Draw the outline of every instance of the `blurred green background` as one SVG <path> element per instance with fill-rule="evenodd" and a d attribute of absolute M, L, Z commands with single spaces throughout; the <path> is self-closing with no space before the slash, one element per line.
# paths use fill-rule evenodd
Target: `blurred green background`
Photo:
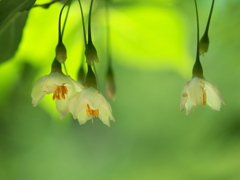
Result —
<path fill-rule="evenodd" d="M 236 0 L 226 0 L 216 1 L 209 33 L 210 37 L 210 50 L 201 59 L 206 79 L 218 87 L 228 105 L 223 105 L 220 112 L 214 111 L 209 107 L 197 107 L 187 116 L 179 111 L 180 98 L 184 85 L 191 77 L 191 69 L 194 62 L 196 49 L 196 26 L 194 2 L 187 0 L 111 0 L 110 5 L 110 24 L 111 52 L 117 88 L 116 100 L 111 103 L 116 122 L 111 122 L 110 128 L 105 125 L 97 118 L 93 124 L 89 120 L 85 125 L 81 125 L 69 115 L 61 120 L 50 95 L 44 98 L 36 108 L 32 107 L 30 93 L 36 79 L 49 73 L 51 63 L 54 57 L 57 40 L 57 25 L 58 17 L 62 4 L 56 3 L 48 9 L 34 8 L 30 11 L 28 20 L 23 32 L 23 37 L 17 52 L 13 58 L 0 64 L 0 180 L 93 180 L 152 179 L 175 180 L 240 180 L 240 83 L 238 79 L 240 75 L 240 48 L 240 2 Z M 70 75 L 75 79 L 78 67 L 83 58 L 83 42 L 81 20 L 78 4 L 75 2 L 72 6 L 65 32 L 64 41 L 68 51 L 67 67 Z M 104 0 L 95 0 L 92 19 L 93 40 L 98 51 L 100 61 L 97 65 L 101 91 L 104 95 L 104 81 L 107 64 L 106 47 L 106 28 Z M 211 0 L 199 0 L 200 33 L 203 34 L 211 4 Z M 86 16 L 89 6 L 89 0 L 82 0 Z M 37 1 L 37 3 L 43 3 L 48 1 Z M 0 52 L 9 50 L 2 48 Z"/>

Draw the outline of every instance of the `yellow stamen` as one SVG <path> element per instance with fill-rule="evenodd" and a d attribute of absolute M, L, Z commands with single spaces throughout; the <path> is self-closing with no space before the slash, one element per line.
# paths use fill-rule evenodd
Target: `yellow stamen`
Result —
<path fill-rule="evenodd" d="M 202 81 L 199 82 L 203 85 L 201 86 L 203 93 L 202 100 L 202 104 L 205 105 L 207 105 L 207 96 L 205 88 L 204 90 L 205 85 L 206 84 Z"/>
<path fill-rule="evenodd" d="M 88 117 L 92 116 L 93 117 L 98 117 L 99 115 L 99 110 L 98 109 L 94 110 L 91 109 L 88 103 L 86 106 L 86 113 Z"/>
<path fill-rule="evenodd" d="M 54 99 L 58 100 L 65 99 L 66 98 L 65 94 L 66 96 L 68 92 L 68 90 L 66 86 L 57 86 L 57 87 L 53 95 L 53 100 L 56 100 Z"/>
<path fill-rule="evenodd" d="M 207 96 L 206 91 L 203 91 L 203 105 L 206 105 L 207 103 Z"/>

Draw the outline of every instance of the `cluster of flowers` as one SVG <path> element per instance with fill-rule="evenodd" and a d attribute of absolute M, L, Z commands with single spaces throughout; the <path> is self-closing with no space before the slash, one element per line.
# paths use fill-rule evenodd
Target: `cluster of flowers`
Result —
<path fill-rule="evenodd" d="M 95 62 L 99 62 L 97 55 L 97 52 L 92 42 L 90 20 L 91 22 L 91 12 L 93 0 L 91 2 L 89 14 L 88 39 L 88 44 L 86 38 L 83 14 L 82 15 L 85 43 L 86 51 L 85 49 L 86 62 L 88 66 L 88 71 L 84 85 L 79 82 L 74 80 L 69 76 L 64 74 L 61 69 L 61 65 L 63 64 L 65 68 L 66 53 L 66 49 L 62 41 L 63 29 L 61 32 L 61 14 L 63 9 L 67 3 L 71 3 L 71 0 L 68 0 L 61 10 L 59 18 L 59 41 L 56 50 L 56 57 L 52 64 L 52 69 L 51 73 L 38 79 L 32 90 L 32 102 L 33 106 L 37 106 L 41 99 L 47 94 L 53 94 L 52 100 L 55 100 L 57 110 L 61 113 L 60 118 L 64 118 L 68 113 L 72 113 L 73 117 L 78 120 L 80 124 L 84 124 L 89 120 L 98 117 L 102 122 L 108 126 L 110 126 L 110 120 L 114 121 L 110 104 L 98 90 L 96 74 Z M 200 60 L 200 55 L 201 55 L 208 51 L 209 42 L 208 33 L 209 26 L 214 3 L 214 0 L 213 0 L 208 22 L 208 23 L 204 34 L 199 43 L 199 25 L 197 5 L 196 0 L 195 1 L 197 19 L 197 50 L 195 63 L 192 72 L 192 79 L 186 83 L 180 101 L 180 110 L 183 111 L 185 107 L 187 116 L 193 106 L 206 105 L 208 104 L 213 109 L 219 111 L 222 103 L 225 104 L 225 103 L 218 89 L 206 80 L 203 75 L 203 69 Z M 108 96 L 112 98 L 115 91 L 114 83 L 110 83 L 108 90 Z M 107 79 L 113 82 L 113 76 L 111 67 L 109 65 Z M 80 0 L 78 0 L 81 11 L 82 11 Z M 95 73 L 91 70 L 93 66 Z"/>
<path fill-rule="evenodd" d="M 109 120 L 114 120 L 112 113 L 111 107 L 108 102 L 100 92 L 95 88 L 91 86 L 86 88 L 78 82 L 74 80 L 69 76 L 63 74 L 59 72 L 52 72 L 48 75 L 46 75 L 38 79 L 34 86 L 32 90 L 32 102 L 33 106 L 37 106 L 41 99 L 47 94 L 53 94 L 52 99 L 55 100 L 57 110 L 61 113 L 61 118 L 64 118 L 67 113 L 72 113 L 73 117 L 78 120 L 80 124 L 84 124 L 87 121 L 95 117 L 99 117 L 105 125 L 111 126 Z"/>
<path fill-rule="evenodd" d="M 95 64 L 94 63 L 99 61 L 97 56 L 97 52 L 92 42 L 90 24 L 91 11 L 93 0 L 91 2 L 89 14 L 88 39 L 88 43 L 87 43 L 85 31 L 84 20 L 83 23 L 84 33 L 86 63 L 88 67 L 88 71 L 86 77 L 84 77 L 84 85 L 78 81 L 73 80 L 70 76 L 62 72 L 62 64 L 66 69 L 65 62 L 67 57 L 66 53 L 66 49 L 62 41 L 63 31 L 60 24 L 62 12 L 65 6 L 69 3 L 69 7 L 70 9 L 71 0 L 68 0 L 66 4 L 62 7 L 59 18 L 59 41 L 56 47 L 56 57 L 53 62 L 52 65 L 51 73 L 39 78 L 36 82 L 32 90 L 31 97 L 32 95 L 32 103 L 34 107 L 38 105 L 42 98 L 47 94 L 52 94 L 52 99 L 56 102 L 56 107 L 60 114 L 60 118 L 64 118 L 69 112 L 73 115 L 74 119 L 78 119 L 79 123 L 82 124 L 86 123 L 89 119 L 93 121 L 93 118 L 98 117 L 102 122 L 108 126 L 110 126 L 110 120 L 115 121 L 113 116 L 111 107 L 109 103 L 99 91 L 98 89 Z M 80 70 L 83 70 L 83 65 L 81 65 Z M 92 70 L 92 66 L 95 71 L 95 74 Z M 82 11 L 82 8 L 79 0 L 80 7 Z M 63 30 L 65 26 L 64 24 Z"/>

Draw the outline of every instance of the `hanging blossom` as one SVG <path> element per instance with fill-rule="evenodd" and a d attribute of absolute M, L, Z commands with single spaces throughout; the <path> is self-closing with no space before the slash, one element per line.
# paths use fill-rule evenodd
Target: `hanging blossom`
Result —
<path fill-rule="evenodd" d="M 221 95 L 221 94 L 217 88 L 207 81 L 205 79 L 197 77 L 193 77 L 190 81 L 187 82 L 185 86 L 181 97 L 180 104 L 180 110 L 183 111 L 185 105 L 186 110 L 186 114 L 188 115 L 193 105 L 194 106 L 204 105 L 208 105 L 213 109 L 219 111 L 220 111 L 221 106 L 222 102 L 224 105 L 225 103 Z"/>
<path fill-rule="evenodd" d="M 74 119 L 78 119 L 78 120 L 80 124 L 85 124 L 88 120 L 92 119 L 93 122 L 93 118 L 98 117 L 102 122 L 108 126 L 110 126 L 110 120 L 115 121 L 115 120 L 112 114 L 112 110 L 111 107 L 107 101 L 104 97 L 98 90 L 91 86 L 87 88 L 78 93 L 71 97 L 69 104 L 69 110 L 73 115 Z M 65 115 L 60 116 L 63 118 L 64 116 Z"/>
<path fill-rule="evenodd" d="M 193 105 L 194 106 L 206 105 L 208 104 L 211 108 L 215 110 L 220 111 L 221 106 L 222 102 L 224 105 L 225 103 L 218 89 L 210 83 L 206 81 L 203 75 L 203 69 L 200 60 L 199 56 L 199 52 L 201 47 L 199 49 L 199 21 L 198 16 L 197 1 L 195 0 L 196 17 L 197 23 L 197 44 L 196 59 L 192 70 L 193 78 L 185 84 L 184 90 L 181 96 L 180 103 L 180 111 L 184 111 L 184 105 L 186 109 L 186 114 L 188 115 Z M 208 32 L 208 28 L 210 21 L 210 16 L 209 19 L 207 27 L 203 38 L 205 45 L 207 45 L 204 50 L 207 50 L 208 43 L 209 41 L 207 33 Z M 212 5 L 211 11 L 212 13 L 213 3 Z M 211 17 L 211 12 L 210 15 Z"/>
<path fill-rule="evenodd" d="M 70 97 L 77 92 L 81 91 L 84 87 L 72 79 L 71 78 L 71 77 L 58 72 L 53 72 L 48 75 L 39 78 L 36 82 L 32 90 L 31 97 L 32 95 L 32 103 L 34 107 L 38 105 L 38 104 L 41 100 L 46 94 L 53 94 L 52 99 L 57 101 L 56 102 L 56 106 L 59 112 L 63 113 L 61 114 L 66 114 L 68 111 L 68 105 Z"/>

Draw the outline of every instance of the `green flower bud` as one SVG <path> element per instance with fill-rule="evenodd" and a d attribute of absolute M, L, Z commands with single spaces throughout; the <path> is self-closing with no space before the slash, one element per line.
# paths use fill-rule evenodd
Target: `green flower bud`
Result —
<path fill-rule="evenodd" d="M 85 81 L 86 87 L 90 87 L 91 86 L 95 88 L 95 89 L 99 89 L 97 87 L 97 80 L 95 75 L 90 65 L 88 65 L 88 71 L 86 77 L 86 83 Z"/>
<path fill-rule="evenodd" d="M 92 43 L 88 43 L 86 47 L 85 53 L 87 65 L 88 63 L 91 67 L 93 65 L 94 61 L 97 62 L 99 62 L 99 59 L 98 58 L 96 49 Z"/>
<path fill-rule="evenodd" d="M 110 64 L 106 75 L 106 81 L 105 88 L 106 94 L 110 100 L 114 100 L 116 92 L 116 88 L 115 83 L 114 76 L 111 65 Z"/>
<path fill-rule="evenodd" d="M 66 61 L 67 57 L 67 53 L 66 48 L 63 43 L 58 43 L 57 47 L 56 48 L 56 58 L 59 62 L 60 63 L 62 64 Z"/>
<path fill-rule="evenodd" d="M 85 81 L 85 74 L 84 69 L 82 64 L 78 71 L 78 81 L 82 84 L 84 85 Z"/>
<path fill-rule="evenodd" d="M 202 55 L 208 51 L 209 45 L 209 39 L 208 34 L 205 33 L 202 37 L 199 43 L 199 55 Z"/>
<path fill-rule="evenodd" d="M 193 67 L 192 72 L 192 76 L 195 77 L 204 78 L 203 74 L 203 70 L 202 66 L 200 62 L 199 56 L 197 54 L 196 60 Z"/>
<path fill-rule="evenodd" d="M 55 57 L 52 63 L 51 70 L 52 74 L 53 72 L 57 72 L 62 73 L 62 70 L 61 65 L 57 60 Z"/>

